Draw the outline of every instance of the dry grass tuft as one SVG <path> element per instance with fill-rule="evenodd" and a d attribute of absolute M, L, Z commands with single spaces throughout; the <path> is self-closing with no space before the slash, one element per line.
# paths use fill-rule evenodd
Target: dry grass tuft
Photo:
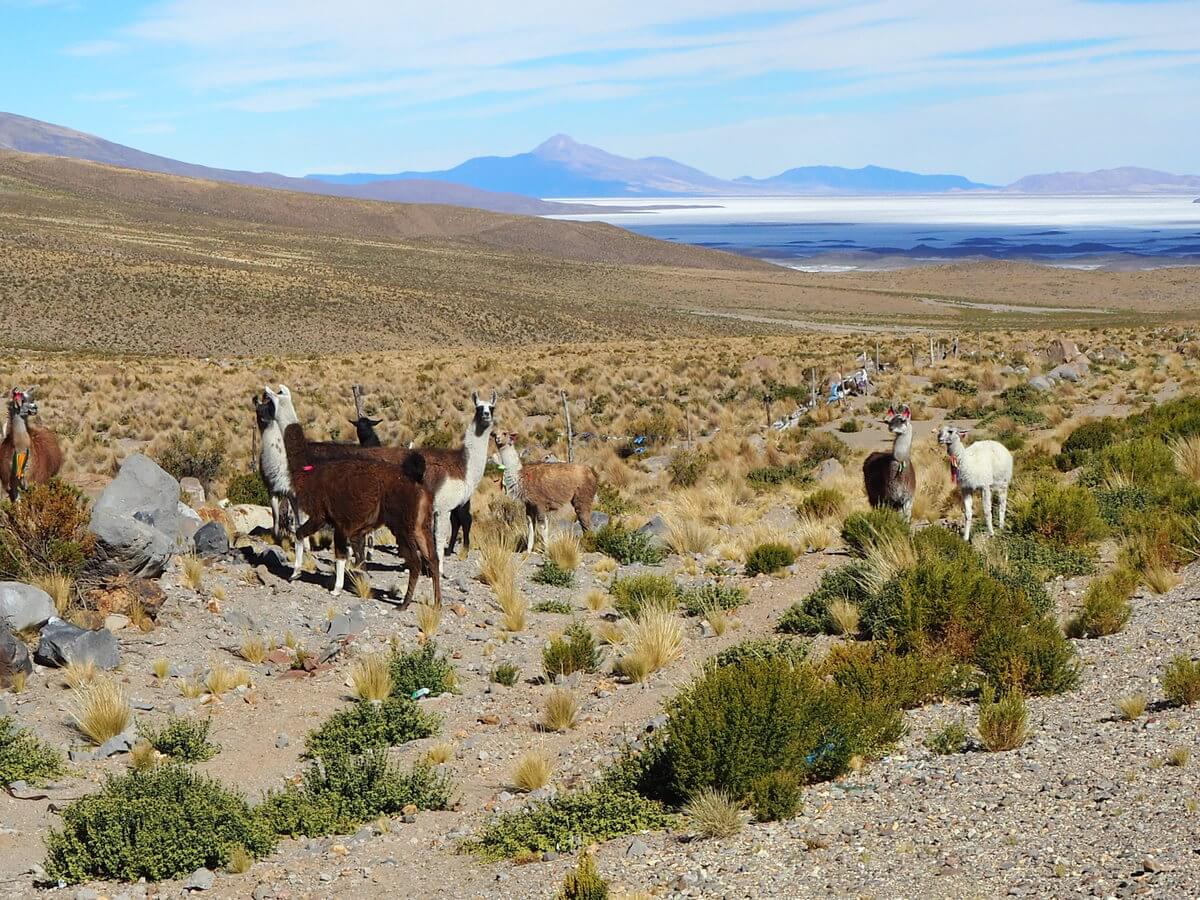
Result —
<path fill-rule="evenodd" d="M 72 716 L 74 723 L 81 733 L 97 746 L 127 730 L 132 720 L 132 710 L 128 697 L 118 684 L 108 679 L 98 679 L 75 690 L 77 697 Z"/>
<path fill-rule="evenodd" d="M 349 580 L 352 593 L 357 597 L 361 599 L 370 599 L 374 597 L 373 588 L 369 577 L 365 572 L 357 571 L 352 573 Z"/>
<path fill-rule="evenodd" d="M 577 721 L 579 710 L 578 699 L 568 690 L 560 688 L 554 688 L 546 696 L 543 703 L 542 727 L 546 730 L 554 732 L 564 732 L 573 728 Z"/>
<path fill-rule="evenodd" d="M 70 661 L 63 671 L 63 676 L 66 683 L 71 689 L 78 689 L 95 681 L 99 675 L 99 670 L 94 660 L 89 659 L 83 662 Z"/>
<path fill-rule="evenodd" d="M 511 535 L 497 523 L 476 530 L 473 545 L 480 551 L 479 576 L 480 580 L 495 590 L 497 585 L 510 581 L 515 581 L 516 569 L 515 549 Z"/>
<path fill-rule="evenodd" d="M 422 602 L 414 605 L 415 621 L 422 635 L 428 640 L 432 640 L 436 635 L 442 619 L 442 607 L 432 602 Z"/>
<path fill-rule="evenodd" d="M 725 838 L 730 837 L 740 831 L 745 821 L 745 817 L 739 804 L 723 791 L 703 787 L 684 807 L 684 812 L 693 828 L 701 835 L 708 838 Z"/>
<path fill-rule="evenodd" d="M 706 553 L 711 549 L 717 538 L 716 530 L 706 525 L 699 519 L 691 515 L 680 512 L 675 512 L 666 517 L 667 531 L 665 542 L 672 551 L 680 555 L 701 554 Z"/>
<path fill-rule="evenodd" d="M 591 589 L 585 597 L 585 604 L 594 612 L 600 612 L 609 606 L 610 602 L 610 594 L 604 591 L 597 589 Z"/>
<path fill-rule="evenodd" d="M 388 658 L 380 653 L 356 659 L 350 674 L 353 695 L 360 700 L 381 702 L 391 695 L 393 687 L 390 667 Z"/>
<path fill-rule="evenodd" d="M 1172 748 L 1165 761 L 1168 766 L 1181 768 L 1186 767 L 1190 759 L 1190 748 L 1183 746 Z"/>
<path fill-rule="evenodd" d="M 540 750 L 532 750 L 525 753 L 518 759 L 511 778 L 511 786 L 517 790 L 524 792 L 530 792 L 540 789 L 550 782 L 553 774 L 553 763 L 549 756 Z"/>
<path fill-rule="evenodd" d="M 502 580 L 493 585 L 497 603 L 502 613 L 504 629 L 509 632 L 522 632 L 527 626 L 527 619 L 529 607 L 528 600 L 515 584 L 515 570 Z"/>
<path fill-rule="evenodd" d="M 850 637 L 858 634 L 860 625 L 860 613 L 857 606 L 844 598 L 836 598 L 829 604 L 829 612 L 830 618 L 836 629 L 838 634 Z"/>
<path fill-rule="evenodd" d="M 426 758 L 431 764 L 440 765 L 447 763 L 454 757 L 455 751 L 455 745 L 447 741 L 442 741 L 431 746 L 426 753 Z"/>
<path fill-rule="evenodd" d="M 149 741 L 142 739 L 133 744 L 130 750 L 130 760 L 132 768 L 138 771 L 144 771 L 151 768 L 158 763 L 161 755 Z"/>
<path fill-rule="evenodd" d="M 582 549 L 580 539 L 572 533 L 560 531 L 552 536 L 548 545 L 545 549 L 545 555 L 561 569 L 567 572 L 573 572 L 580 564 L 582 560 Z"/>
<path fill-rule="evenodd" d="M 628 634 L 629 652 L 616 663 L 617 672 L 636 682 L 644 681 L 647 677 L 678 659 L 682 654 L 684 635 L 682 622 L 673 611 L 649 606 L 639 614 Z"/>
<path fill-rule="evenodd" d="M 805 517 L 800 519 L 797 526 L 795 543 L 805 552 L 817 552 L 825 550 L 832 545 L 840 534 L 830 521 Z"/>
<path fill-rule="evenodd" d="M 204 692 L 204 685 L 197 680 L 188 678 L 180 682 L 180 692 L 181 696 L 187 699 L 193 699 L 201 696 Z"/>
<path fill-rule="evenodd" d="M 203 561 L 194 554 L 188 554 L 181 557 L 181 573 L 183 585 L 195 591 L 200 591 L 203 585 L 204 567 Z"/>
<path fill-rule="evenodd" d="M 1175 439 L 1170 445 L 1176 468 L 1186 477 L 1195 482 L 1200 482 L 1200 435 Z"/>
<path fill-rule="evenodd" d="M 73 579 L 65 574 L 51 573 L 32 579 L 32 584 L 40 588 L 50 596 L 55 606 L 57 614 L 60 618 L 65 618 L 72 607 L 75 594 L 75 583 Z"/>
<path fill-rule="evenodd" d="M 908 535 L 887 535 L 870 547 L 865 557 L 862 575 L 864 586 L 871 595 L 877 594 L 894 577 L 900 572 L 913 568 L 917 562 L 916 551 Z"/>
<path fill-rule="evenodd" d="M 1156 594 L 1165 594 L 1177 586 L 1182 580 L 1181 576 L 1176 573 L 1166 562 L 1160 559 L 1156 559 L 1147 562 L 1142 572 L 1142 578 L 1148 588 Z"/>
<path fill-rule="evenodd" d="M 1116 703 L 1120 717 L 1126 721 L 1133 721 L 1141 717 L 1146 710 L 1148 701 L 1146 695 L 1139 693 L 1123 696 Z"/>
<path fill-rule="evenodd" d="M 250 674 L 243 668 L 233 669 L 218 662 L 210 670 L 204 681 L 204 687 L 207 692 L 215 697 L 219 697 L 241 686 L 248 686 L 251 682 Z"/>

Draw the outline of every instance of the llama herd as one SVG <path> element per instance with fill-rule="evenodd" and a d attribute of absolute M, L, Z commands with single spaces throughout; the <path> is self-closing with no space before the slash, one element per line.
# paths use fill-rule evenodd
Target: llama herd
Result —
<path fill-rule="evenodd" d="M 505 493 L 525 506 L 528 549 L 533 547 L 537 527 L 547 543 L 550 513 L 570 506 L 585 533 L 592 529 L 592 507 L 598 484 L 596 470 L 582 464 L 549 462 L 522 465 L 513 434 L 494 434 L 496 393 L 487 401 L 472 393 L 473 414 L 465 429 L 461 445 L 452 449 L 383 446 L 374 427 L 381 421 L 365 417 L 359 392 L 355 389 L 357 444 L 309 440 L 302 427 L 288 386 L 253 397 L 260 438 L 259 471 L 269 493 L 276 537 L 290 532 L 296 545 L 292 580 L 301 577 L 309 538 L 324 527 L 332 530 L 335 556 L 334 596 L 342 593 L 350 551 L 359 566 L 365 564 L 371 534 L 385 525 L 397 539 L 397 552 L 406 562 L 410 577 L 403 604 L 411 602 L 421 573 L 432 578 L 435 602 L 440 604 L 443 563 L 461 531 L 465 547 L 470 548 L 471 498 L 483 478 L 489 455 L 489 440 L 495 440 Z M 964 508 L 963 540 L 971 540 L 975 492 L 980 491 L 988 535 L 993 534 L 993 495 L 998 501 L 998 525 L 1003 530 L 1013 469 L 1013 455 L 999 442 L 986 440 L 964 445 L 967 430 L 945 425 L 937 432 Z M 31 484 L 48 482 L 60 469 L 63 456 L 54 432 L 28 422 L 39 411 L 32 388 L 11 390 L 7 426 L 0 447 L 0 482 L 13 502 Z M 871 506 L 894 508 L 910 521 L 918 479 L 912 456 L 913 432 L 910 408 L 904 405 L 898 412 L 889 407 L 883 422 L 894 437 L 891 450 L 868 454 L 863 464 L 864 487 Z"/>

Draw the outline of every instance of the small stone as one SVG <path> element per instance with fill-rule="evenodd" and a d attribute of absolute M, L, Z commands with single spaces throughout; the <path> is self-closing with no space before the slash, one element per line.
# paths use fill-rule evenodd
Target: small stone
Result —
<path fill-rule="evenodd" d="M 635 837 L 628 846 L 625 852 L 626 858 L 640 858 L 645 856 L 650 852 L 648 846 L 639 838 Z"/>
<path fill-rule="evenodd" d="M 195 891 L 205 891 L 211 889 L 214 883 L 214 874 L 211 870 L 202 867 L 193 872 L 184 885 L 184 890 Z"/>
<path fill-rule="evenodd" d="M 275 741 L 275 747 L 278 749 L 283 749 L 289 746 L 290 742 L 290 736 L 286 733 L 279 733 Z"/>
<path fill-rule="evenodd" d="M 70 750 L 68 753 L 70 762 L 75 763 L 80 763 L 94 760 L 94 756 L 91 751 L 81 750 Z"/>

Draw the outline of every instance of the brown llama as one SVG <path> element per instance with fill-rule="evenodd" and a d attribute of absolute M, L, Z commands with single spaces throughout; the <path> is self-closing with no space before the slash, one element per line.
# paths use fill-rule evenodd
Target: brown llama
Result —
<path fill-rule="evenodd" d="M 915 468 L 911 458 L 911 448 L 913 436 L 910 410 L 906 404 L 898 414 L 890 407 L 884 420 L 889 430 L 895 436 L 892 451 L 879 451 L 869 454 L 863 464 L 863 474 L 866 493 L 871 506 L 875 508 L 884 507 L 898 510 L 907 521 L 911 521 L 912 509 L 917 485 Z"/>
<path fill-rule="evenodd" d="M 440 566 L 433 544 L 433 501 L 430 493 L 399 466 L 377 459 L 351 457 L 321 460 L 314 456 L 300 424 L 291 420 L 284 429 L 284 444 L 296 505 L 304 520 L 296 532 L 298 560 L 308 537 L 327 526 L 333 529 L 336 567 L 333 595 L 341 594 L 344 583 L 346 558 L 351 543 L 360 548 L 367 534 L 382 526 L 388 527 L 396 537 L 398 554 L 405 559 L 410 574 L 403 605 L 407 606 L 412 600 L 421 572 L 426 569 L 432 578 L 435 603 L 441 604 Z M 277 404 L 290 404 L 290 396 L 270 395 Z"/>
<path fill-rule="evenodd" d="M 570 505 L 574 510 L 578 521 L 584 533 L 592 531 L 591 513 L 598 482 L 597 472 L 584 464 L 555 462 L 537 463 L 523 466 L 515 445 L 515 434 L 495 435 L 503 472 L 503 483 L 506 494 L 525 504 L 528 529 L 526 550 L 533 550 L 535 525 L 540 523 L 544 548 L 548 545 L 549 513 Z"/>
<path fill-rule="evenodd" d="M 57 474 L 62 464 L 62 453 L 55 433 L 47 428 L 29 425 L 28 418 L 38 413 L 38 407 L 34 398 L 35 386 L 24 390 L 15 387 L 10 395 L 8 428 L 5 437 L 0 443 L 0 481 L 10 500 L 15 501 L 30 484 L 46 483 Z"/>

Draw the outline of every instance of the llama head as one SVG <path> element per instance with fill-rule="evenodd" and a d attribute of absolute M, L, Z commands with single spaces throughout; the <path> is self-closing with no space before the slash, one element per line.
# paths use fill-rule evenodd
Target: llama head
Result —
<path fill-rule="evenodd" d="M 497 401 L 497 395 L 493 390 L 490 402 L 480 400 L 477 392 L 472 392 L 472 401 L 475 407 L 473 421 L 475 437 L 484 437 L 492 427 L 494 423 L 494 411 Z"/>
<path fill-rule="evenodd" d="M 939 430 L 937 439 L 939 444 L 945 445 L 948 449 L 957 441 L 959 441 L 968 434 L 968 430 L 964 429 L 960 429 L 953 426 L 943 425 Z"/>
<path fill-rule="evenodd" d="M 266 397 L 271 402 L 275 421 L 284 429 L 291 424 L 299 424 L 299 419 L 294 407 L 290 390 L 286 385 L 280 384 L 278 392 L 273 392 L 269 386 L 264 386 Z"/>
<path fill-rule="evenodd" d="M 31 387 L 23 389 L 16 387 L 11 391 L 9 409 L 10 415 L 25 418 L 38 412 L 38 407 L 33 395 L 37 387 Z"/>
<path fill-rule="evenodd" d="M 887 425 L 889 432 L 899 435 L 911 431 L 911 413 L 908 406 L 904 405 L 898 412 L 889 407 L 883 421 Z"/>
<path fill-rule="evenodd" d="M 252 397 L 252 402 L 255 412 L 256 420 L 259 430 L 262 431 L 268 427 L 274 419 L 275 415 L 275 411 L 274 404 L 269 397 L 265 394 L 260 395 L 256 393 Z"/>
<path fill-rule="evenodd" d="M 377 438 L 375 427 L 382 423 L 383 419 L 375 419 L 365 416 L 363 416 L 357 419 L 349 420 L 352 425 L 354 425 L 357 437 L 362 445 L 368 441 Z"/>

